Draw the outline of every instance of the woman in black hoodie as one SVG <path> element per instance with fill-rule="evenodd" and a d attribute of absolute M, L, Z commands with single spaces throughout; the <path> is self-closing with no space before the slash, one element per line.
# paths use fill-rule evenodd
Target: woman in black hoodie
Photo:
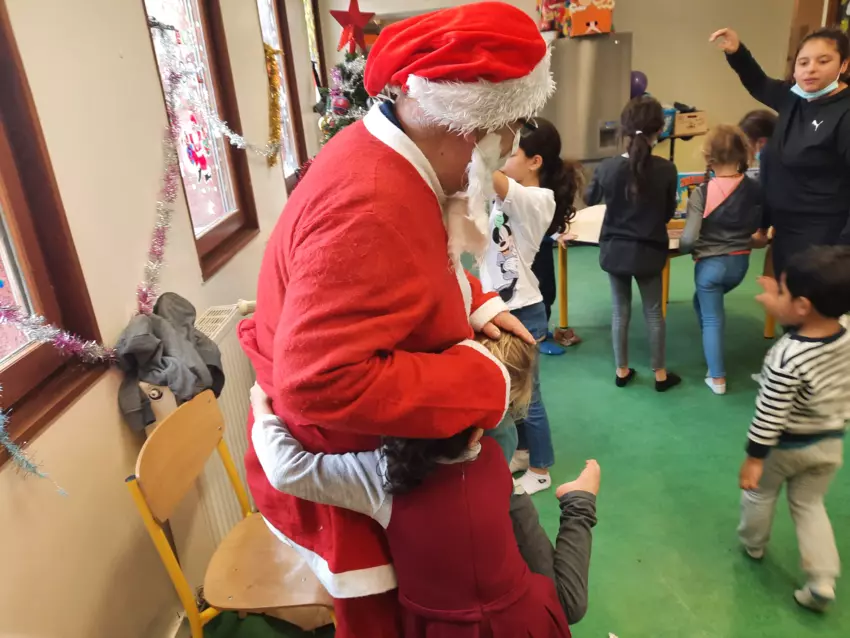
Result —
<path fill-rule="evenodd" d="M 764 192 L 764 212 L 763 228 L 774 227 L 774 269 L 778 278 L 792 256 L 814 245 L 850 244 L 850 92 L 848 88 L 848 68 L 850 64 L 850 43 L 846 34 L 837 29 L 825 28 L 813 32 L 803 39 L 796 55 L 794 83 L 768 78 L 733 29 L 721 29 L 709 38 L 725 52 L 729 63 L 739 76 L 744 86 L 755 99 L 778 112 L 779 118 L 775 133 L 761 153 L 761 181 Z"/>

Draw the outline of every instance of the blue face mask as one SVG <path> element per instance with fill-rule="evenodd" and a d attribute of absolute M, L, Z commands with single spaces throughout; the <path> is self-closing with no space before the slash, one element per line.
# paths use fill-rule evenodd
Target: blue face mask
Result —
<path fill-rule="evenodd" d="M 790 89 L 792 93 L 806 100 L 813 100 L 829 94 L 838 89 L 839 85 L 840 75 L 837 79 L 821 90 L 813 92 L 807 92 L 798 84 L 796 84 Z"/>

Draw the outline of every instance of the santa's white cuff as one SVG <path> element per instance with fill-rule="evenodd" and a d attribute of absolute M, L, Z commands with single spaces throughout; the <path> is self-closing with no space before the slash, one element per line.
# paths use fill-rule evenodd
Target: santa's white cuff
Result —
<path fill-rule="evenodd" d="M 490 299 L 477 308 L 470 316 L 469 320 L 471 326 L 475 332 L 480 332 L 484 326 L 499 314 L 509 310 L 507 306 L 501 298 L 497 296 Z"/>

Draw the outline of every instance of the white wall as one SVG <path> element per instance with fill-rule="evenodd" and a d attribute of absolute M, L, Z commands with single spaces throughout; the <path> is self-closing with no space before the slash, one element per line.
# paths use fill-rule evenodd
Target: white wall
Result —
<path fill-rule="evenodd" d="M 113 343 L 134 312 L 134 289 L 142 273 L 160 177 L 161 161 L 160 141 L 166 118 L 142 0 L 6 0 L 81 263 L 104 340 Z M 0 545 L 4 550 L 0 586 L 0 635 L 33 638 L 160 638 L 162 624 L 176 615 L 177 599 L 123 484 L 132 471 L 140 443 L 122 422 L 115 405 L 119 374 L 112 372 L 94 386 L 32 442 L 30 451 L 70 495 L 61 498 L 49 482 L 22 478 L 9 462 L 0 469 Z M 249 162 L 262 233 L 210 280 L 203 284 L 182 194 L 168 245 L 163 288 L 183 294 L 200 309 L 254 297 L 258 270 L 266 238 L 287 199 L 280 167 L 268 169 L 261 157 Z M 255 1 L 222 0 L 227 35 L 244 133 L 249 139 L 263 141 L 268 133 L 266 73 Z M 306 44 L 296 52 L 296 67 L 305 68 Z M 302 14 L 292 12 L 289 17 L 296 28 L 303 24 Z"/>
<path fill-rule="evenodd" d="M 757 105 L 741 87 L 720 53 L 706 43 L 711 31 L 726 26 L 736 27 L 767 72 L 782 75 L 789 41 L 793 0 L 622 0 L 618 0 L 614 15 L 615 29 L 634 34 L 633 67 L 647 73 L 650 80 L 649 92 L 667 104 L 677 101 L 697 106 L 709 112 L 710 122 L 737 122 L 744 113 Z M 380 14 L 407 11 L 428 11 L 444 7 L 470 3 L 447 0 L 360 0 L 361 10 Z M 327 62 L 338 59 L 336 48 L 340 34 L 340 27 L 327 11 L 347 8 L 349 0 L 323 0 L 319 3 Z M 702 170 L 699 138 L 689 143 L 678 143 L 676 160 L 682 170 Z M 513 0 L 513 4 L 537 18 L 535 0 Z"/>

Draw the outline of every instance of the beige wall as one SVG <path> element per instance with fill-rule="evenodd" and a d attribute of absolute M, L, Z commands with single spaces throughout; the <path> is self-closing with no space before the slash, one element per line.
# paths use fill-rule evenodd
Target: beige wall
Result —
<path fill-rule="evenodd" d="M 726 63 L 723 55 L 707 42 L 712 31 L 728 26 L 736 29 L 767 73 L 780 77 L 783 73 L 789 38 L 794 0 L 715 0 L 708 2 L 693 0 L 671 2 L 667 0 L 620 0 L 615 10 L 615 23 L 618 30 L 631 32 L 633 36 L 633 68 L 644 71 L 649 78 L 649 91 L 665 104 L 677 101 L 696 106 L 708 112 L 710 123 L 735 123 L 749 110 L 759 106 L 746 92 Z M 676 162 L 681 170 L 704 170 L 700 153 L 701 140 L 698 138 L 688 143 L 677 142 Z M 659 147 L 659 152 L 666 152 L 666 144 Z"/>
<path fill-rule="evenodd" d="M 113 342 L 134 312 L 134 290 L 141 273 L 152 223 L 161 165 L 160 139 L 166 120 L 142 0 L 6 0 L 100 328 L 106 341 Z M 22 478 L 9 463 L 0 468 L 0 541 L 4 556 L 0 584 L 0 635 L 33 638 L 159 638 L 179 605 L 122 482 L 132 472 L 139 442 L 121 421 L 116 406 L 117 373 L 110 373 L 53 423 L 30 445 L 30 451 L 69 495 L 60 497 L 49 482 Z M 186 296 L 200 309 L 254 296 L 258 269 L 266 237 L 287 198 L 280 168 L 268 169 L 260 157 L 249 161 L 262 233 L 207 283 L 202 282 L 187 212 L 181 195 L 168 248 L 163 287 Z M 222 0 L 242 122 L 248 139 L 263 140 L 267 137 L 266 75 L 255 2 L 243 0 Z M 306 43 L 296 51 L 296 65 L 305 69 Z M 300 13 L 289 15 L 294 25 L 304 24 Z"/>
<path fill-rule="evenodd" d="M 632 32 L 634 37 L 633 66 L 647 74 L 650 80 L 650 92 L 666 104 L 676 101 L 697 106 L 709 112 L 711 122 L 735 122 L 756 104 L 744 91 L 720 54 L 707 43 L 711 31 L 726 26 L 736 27 L 768 73 L 779 75 L 783 73 L 789 38 L 794 0 L 618 0 L 615 12 L 615 25 L 618 31 Z M 442 7 L 469 3 L 446 0 L 360 0 L 361 10 L 379 13 L 432 10 Z M 347 8 L 349 0 L 321 0 L 321 16 L 327 60 L 335 60 L 340 27 L 327 12 L 331 9 Z M 676 161 L 682 170 L 702 170 L 698 139 L 689 143 L 678 143 Z M 536 17 L 535 0 L 513 0 L 513 4 Z"/>

